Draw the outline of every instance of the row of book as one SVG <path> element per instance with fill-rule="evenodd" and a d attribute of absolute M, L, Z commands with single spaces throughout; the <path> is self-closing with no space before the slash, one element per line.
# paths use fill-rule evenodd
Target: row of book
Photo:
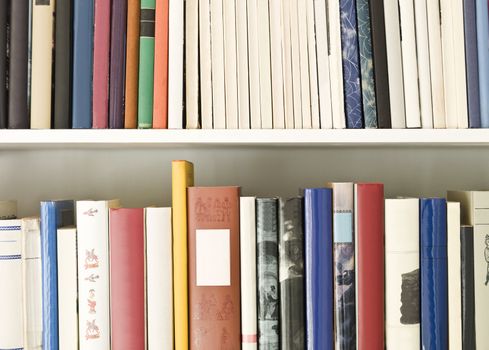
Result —
<path fill-rule="evenodd" d="M 319 1 L 279 0 L 67 0 L 61 1 L 1 0 L 0 5 L 0 128 L 152 128 L 195 129 L 374 128 L 472 128 L 489 127 L 489 19 L 488 3 L 484 0 L 445 0 L 437 1 L 405 0 L 323 0 Z"/>
<path fill-rule="evenodd" d="M 172 166 L 172 208 L 120 208 L 120 201 L 43 201 L 40 207 L 40 218 L 15 219 L 16 202 L 0 202 L 0 278 L 5 281 L 0 292 L 0 347 L 4 349 L 198 349 L 385 349 L 485 349 L 489 347 L 487 301 L 489 297 L 489 237 L 487 233 L 489 192 L 448 192 L 448 198 L 410 198 L 384 199 L 384 185 L 372 183 L 329 183 L 323 188 L 306 188 L 300 196 L 287 199 L 240 197 L 240 187 L 193 187 L 193 164 L 176 160 Z"/>

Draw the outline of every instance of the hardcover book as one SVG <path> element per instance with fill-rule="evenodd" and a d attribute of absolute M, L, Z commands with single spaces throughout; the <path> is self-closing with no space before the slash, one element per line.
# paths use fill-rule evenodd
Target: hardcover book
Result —
<path fill-rule="evenodd" d="M 250 103 L 249 80 L 248 40 L 247 17 L 243 14 L 247 12 L 247 2 L 238 0 L 236 3 L 236 19 L 237 41 L 236 40 L 237 48 L 237 73 L 238 95 L 238 116 L 239 114 L 238 127 L 241 129 L 250 129 Z"/>
<path fill-rule="evenodd" d="M 296 3 L 297 5 L 297 15 L 298 45 L 298 51 L 300 67 L 300 85 L 299 85 L 301 97 L 301 107 L 302 123 L 300 128 L 307 129 L 312 129 L 312 123 L 311 105 L 310 78 L 309 65 L 308 38 L 307 23 L 307 5 L 305 5 L 303 1 L 298 0 Z"/>
<path fill-rule="evenodd" d="M 168 23 L 169 19 L 168 14 L 168 10 L 169 2 L 166 0 L 156 0 L 155 25 L 155 37 L 154 60 L 154 87 L 153 110 L 153 128 L 163 129 L 167 128 L 168 116 L 168 54 Z M 127 76 L 126 78 L 126 85 L 127 83 Z"/>
<path fill-rule="evenodd" d="M 10 5 L 8 0 L 0 0 L 0 129 L 7 128 L 8 117 L 7 110 L 8 112 L 7 77 L 8 70 L 7 67 L 7 54 L 8 32 L 9 7 Z"/>
<path fill-rule="evenodd" d="M 186 124 L 186 129 L 199 129 L 199 0 L 186 0 L 185 3 L 185 88 L 185 102 Z M 232 13 L 233 27 L 228 29 L 233 29 L 228 35 L 234 35 L 234 0 L 225 2 L 233 9 Z M 237 109 L 233 117 L 237 119 Z M 234 55 L 236 55 L 236 47 L 234 47 Z M 232 43 L 235 44 L 235 34 Z M 236 70 L 234 77 L 236 81 Z"/>
<path fill-rule="evenodd" d="M 306 323 L 305 314 L 304 266 L 304 231 L 303 212 L 304 206 L 302 197 L 296 197 L 287 199 L 280 199 L 279 220 L 279 262 L 280 266 L 279 270 L 280 290 L 280 331 L 281 339 L 280 344 L 283 349 L 303 349 L 305 346 L 305 327 Z"/>
<path fill-rule="evenodd" d="M 461 247 L 461 277 L 462 299 L 462 348 L 468 350 L 476 350 L 475 341 L 475 319 L 474 286 L 474 243 L 473 226 L 462 225 L 460 229 Z"/>
<path fill-rule="evenodd" d="M 331 0 L 328 4 L 328 16 L 330 47 L 330 52 L 329 56 L 330 62 L 331 92 L 333 123 L 333 128 L 338 129 L 342 129 L 346 127 L 345 105 L 345 100 L 343 78 L 343 70 L 341 34 L 340 9 L 340 0 Z"/>
<path fill-rule="evenodd" d="M 270 17 L 268 1 L 258 0 L 257 3 L 257 18 L 258 38 L 257 36 L 259 51 L 258 49 L 259 59 L 260 89 L 261 127 L 263 129 L 271 129 L 273 125 L 272 95 L 271 76 L 270 25 Z"/>
<path fill-rule="evenodd" d="M 258 38 L 258 15 L 257 0 L 248 0 L 247 3 L 248 49 L 249 65 L 249 83 L 250 103 L 250 127 L 253 129 L 257 129 L 261 128 L 260 85 L 259 45 Z"/>
<path fill-rule="evenodd" d="M 201 125 L 202 129 L 213 129 L 213 122 L 212 118 L 213 112 L 212 89 L 212 76 L 211 39 L 211 23 L 210 0 L 199 0 L 199 16 L 198 20 L 199 24 L 199 43 L 198 41 L 200 60 L 199 58 L 200 86 L 200 103 Z M 247 16 L 240 16 L 238 17 L 247 20 Z M 246 5 L 246 2 L 238 2 Z M 248 65 L 246 65 L 246 71 L 248 71 Z M 247 58 L 248 52 L 246 52 L 246 60 Z"/>
<path fill-rule="evenodd" d="M 211 47 L 212 65 L 211 69 L 212 73 L 212 88 L 213 110 L 213 128 L 218 129 L 226 129 L 225 92 L 224 59 L 224 52 L 223 19 L 222 15 L 223 9 L 223 0 L 213 0 L 210 2 L 211 6 Z"/>
<path fill-rule="evenodd" d="M 271 71 L 272 97 L 273 125 L 273 129 L 285 129 L 284 93 L 284 88 L 283 69 L 284 69 L 282 53 L 283 44 L 282 27 L 282 5 L 280 0 L 269 0 L 270 12 L 270 37 Z"/>
<path fill-rule="evenodd" d="M 480 105 L 481 127 L 485 128 L 489 128 L 489 20 L 489 16 L 481 15 L 477 15 L 478 14 L 483 14 L 488 13 L 489 9 L 487 0 L 476 0 L 476 18 L 477 28 L 476 30 L 477 34 L 478 70 L 479 76 L 479 99 Z"/>
<path fill-rule="evenodd" d="M 467 0 L 463 2 L 464 29 L 465 59 L 466 63 L 465 67 L 466 71 L 467 96 L 468 104 L 469 128 L 480 128 L 481 124 L 480 105 L 479 86 L 478 55 L 477 40 L 476 0 Z"/>
<path fill-rule="evenodd" d="M 311 107 L 312 128 L 316 129 L 320 129 L 320 118 L 318 84 L 318 71 L 317 48 L 316 50 L 317 42 L 316 34 L 315 13 L 314 5 L 313 1 L 307 1 L 306 4 L 307 32 L 307 37 L 309 68 L 310 101 Z"/>
<path fill-rule="evenodd" d="M 464 5 L 464 1 L 453 1 L 452 4 L 454 36 L 455 60 L 455 71 L 456 85 L 459 88 L 456 90 L 457 112 L 457 123 L 458 128 L 465 129 L 469 127 L 468 107 L 467 84 L 466 68 L 465 49 Z"/>
<path fill-rule="evenodd" d="M 224 56 L 225 99 L 226 129 L 237 129 L 239 116 L 238 111 L 237 69 L 236 42 L 236 2 L 240 0 L 223 0 L 223 14 Z M 193 111 L 188 111 L 188 118 L 191 112 L 194 119 L 198 119 L 197 114 L 197 103 L 198 95 L 196 92 L 192 103 L 195 108 Z M 196 80 L 193 84 L 198 91 L 197 78 L 194 79 Z M 197 62 L 197 52 L 192 58 Z M 193 0 L 195 3 L 195 8 L 197 8 L 197 0 Z M 197 22 L 197 14 L 195 14 L 195 22 Z M 186 73 L 187 80 L 189 77 L 187 71 Z M 187 6 L 190 0 L 186 0 Z M 244 16 L 244 14 L 238 14 L 238 16 Z M 197 75 L 197 69 L 195 69 L 195 75 Z M 196 24 L 194 29 L 198 30 Z M 198 43 L 195 41 L 196 48 Z M 273 4 L 271 0 L 270 7 Z M 194 38 L 197 39 L 197 33 Z M 185 43 L 187 48 L 188 42 Z"/>
<path fill-rule="evenodd" d="M 302 117 L 301 83 L 301 74 L 300 53 L 299 34 L 298 11 L 298 0 L 290 0 L 290 25 L 291 47 L 292 76 L 293 98 L 293 106 L 294 128 L 301 129 L 303 124 Z"/>
<path fill-rule="evenodd" d="M 280 314 L 279 283 L 278 221 L 278 200 L 275 198 L 257 198 L 256 203 L 256 225 L 257 257 L 257 273 L 258 327 L 258 344 L 259 348 L 272 349 L 279 349 L 280 339 L 280 327 L 279 318 Z"/>
<path fill-rule="evenodd" d="M 190 349 L 198 350 L 217 349 L 239 349 L 241 345 L 240 332 L 240 315 L 239 230 L 239 187 L 189 187 L 188 191 L 189 273 L 189 307 Z"/>
<path fill-rule="evenodd" d="M 126 61 L 125 66 L 125 70 L 124 117 L 124 128 L 129 128 L 133 129 L 137 127 L 138 93 L 139 52 L 140 10 L 140 0 L 127 0 L 127 23 L 126 50 L 125 57 Z M 156 16 L 158 22 L 158 12 L 162 6 L 162 4 L 168 3 L 160 0 L 157 3 L 157 12 Z M 158 44 L 157 38 L 158 29 L 156 29 L 155 42 L 156 48 Z M 155 72 L 155 82 L 159 75 Z M 159 62 L 156 56 L 155 57 L 155 62 Z"/>
<path fill-rule="evenodd" d="M 173 129 L 182 129 L 183 125 L 184 100 L 183 96 L 184 84 L 183 86 L 184 76 L 184 0 L 173 0 L 169 2 L 169 35 L 168 52 L 169 52 L 168 61 L 168 128 Z"/>

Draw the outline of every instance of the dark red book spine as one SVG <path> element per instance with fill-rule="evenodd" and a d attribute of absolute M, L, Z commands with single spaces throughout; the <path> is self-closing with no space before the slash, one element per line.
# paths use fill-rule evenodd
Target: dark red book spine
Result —
<path fill-rule="evenodd" d="M 144 267 L 144 212 L 142 208 L 134 209 L 121 209 L 110 209 L 109 224 L 110 268 L 110 303 L 111 325 L 111 343 L 112 349 L 123 350 L 145 350 L 145 297 L 144 278 L 145 274 Z"/>
<path fill-rule="evenodd" d="M 357 184 L 355 190 L 355 217 L 357 255 L 356 253 L 357 307 L 357 345 L 359 350 L 375 350 L 384 349 L 384 189 L 382 184 Z"/>

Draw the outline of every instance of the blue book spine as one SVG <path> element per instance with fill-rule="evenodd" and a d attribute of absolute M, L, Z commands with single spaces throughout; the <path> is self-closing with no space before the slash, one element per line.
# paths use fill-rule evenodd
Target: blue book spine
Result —
<path fill-rule="evenodd" d="M 73 51 L 73 81 L 72 124 L 73 128 L 92 128 L 92 87 L 93 65 L 93 37 L 94 15 L 94 0 L 75 0 L 74 5 Z"/>
<path fill-rule="evenodd" d="M 356 0 L 340 0 L 340 17 L 342 53 L 344 88 L 345 109 L 346 119 L 348 128 L 363 128 L 362 107 L 362 98 L 360 80 L 361 71 L 360 70 L 359 47 L 357 25 Z"/>
<path fill-rule="evenodd" d="M 469 125 L 470 128 L 481 128 L 481 122 L 479 88 L 478 51 L 477 40 L 476 4 L 475 0 L 463 0 L 464 10 L 465 49 L 466 67 L 467 95 L 468 103 Z"/>
<path fill-rule="evenodd" d="M 305 258 L 306 280 L 306 337 L 307 349 L 330 349 L 334 348 L 333 305 L 333 244 L 332 221 L 332 189 L 318 188 L 304 190 L 305 205 Z"/>
<path fill-rule="evenodd" d="M 448 349 L 448 274 L 447 251 L 447 205 L 445 199 L 437 198 L 432 199 L 420 199 L 420 246 L 421 260 L 420 264 L 421 274 L 421 343 L 423 350 L 437 350 Z"/>
<path fill-rule="evenodd" d="M 59 350 L 58 317 L 58 297 L 57 274 L 57 228 L 63 226 L 73 223 L 73 201 L 47 201 L 41 203 L 40 213 L 41 219 L 40 227 L 41 239 L 42 292 L 42 339 L 43 349 L 55 350 Z"/>
<path fill-rule="evenodd" d="M 476 0 L 476 11 L 477 35 L 478 60 L 479 80 L 479 93 L 481 125 L 484 129 L 489 127 L 489 19 L 488 0 Z"/>

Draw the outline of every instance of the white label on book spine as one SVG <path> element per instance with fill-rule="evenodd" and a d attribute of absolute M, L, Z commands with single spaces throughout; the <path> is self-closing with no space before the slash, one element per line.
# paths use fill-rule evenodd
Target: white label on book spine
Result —
<path fill-rule="evenodd" d="M 230 286 L 230 272 L 231 268 L 230 255 L 230 229 L 205 229 L 203 230 L 196 230 L 196 278 L 197 286 Z"/>

